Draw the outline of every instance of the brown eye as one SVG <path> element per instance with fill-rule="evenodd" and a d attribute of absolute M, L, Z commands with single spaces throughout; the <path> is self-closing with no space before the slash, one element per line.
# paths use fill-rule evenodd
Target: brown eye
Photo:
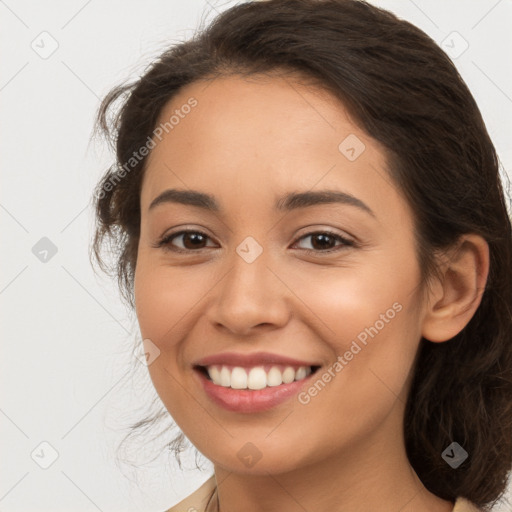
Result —
<path fill-rule="evenodd" d="M 303 236 L 298 240 L 304 240 L 310 238 L 311 240 L 310 244 L 312 248 L 301 247 L 308 252 L 312 252 L 316 253 L 321 252 L 332 252 L 343 249 L 348 246 L 353 246 L 354 242 L 334 233 L 328 232 L 313 232 Z M 336 245 L 337 240 L 340 244 Z"/>
<path fill-rule="evenodd" d="M 206 238 L 203 234 L 199 233 L 190 232 L 186 232 L 181 235 L 182 236 L 183 244 L 187 249 L 191 249 L 202 248 L 206 242 Z"/>
<path fill-rule="evenodd" d="M 187 252 L 206 248 L 206 243 L 209 238 L 207 235 L 199 231 L 186 230 L 171 234 L 166 236 L 158 243 L 158 247 L 163 247 L 167 250 L 181 252 Z M 179 246 L 173 243 L 174 239 L 181 240 Z"/>
<path fill-rule="evenodd" d="M 332 249 L 335 245 L 335 239 L 331 235 L 327 235 L 322 233 L 311 236 L 311 240 L 313 248 L 321 250 L 328 249 Z"/>

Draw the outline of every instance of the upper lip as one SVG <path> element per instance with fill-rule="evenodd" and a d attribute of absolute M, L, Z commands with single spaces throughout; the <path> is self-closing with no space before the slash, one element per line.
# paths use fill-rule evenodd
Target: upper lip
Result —
<path fill-rule="evenodd" d="M 241 366 L 255 366 L 269 364 L 285 365 L 295 367 L 306 366 L 320 366 L 318 363 L 303 361 L 277 354 L 265 352 L 259 352 L 246 354 L 231 352 L 224 352 L 209 356 L 196 360 L 192 365 L 197 366 L 224 365 Z"/>

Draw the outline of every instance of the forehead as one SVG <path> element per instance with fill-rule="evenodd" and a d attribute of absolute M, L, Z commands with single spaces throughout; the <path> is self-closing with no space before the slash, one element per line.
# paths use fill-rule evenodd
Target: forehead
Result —
<path fill-rule="evenodd" d="M 190 188 L 206 190 L 220 197 L 230 192 L 234 200 L 236 192 L 271 193 L 271 199 L 292 190 L 309 190 L 316 186 L 323 188 L 351 189 L 352 194 L 364 188 L 366 197 L 380 193 L 377 188 L 390 183 L 385 167 L 385 155 L 382 147 L 351 120 L 343 104 L 326 91 L 310 84 L 299 83 L 290 77 L 253 76 L 249 77 L 232 76 L 192 83 L 180 91 L 162 110 L 158 126 L 169 124 L 148 158 L 141 196 L 142 207 L 147 208 L 152 199 L 166 188 Z"/>
<path fill-rule="evenodd" d="M 338 155 L 338 143 L 349 134 L 363 135 L 363 131 L 349 119 L 344 106 L 326 91 L 316 86 L 298 83 L 292 78 L 261 75 L 245 77 L 237 75 L 192 83 L 181 91 L 162 110 L 158 124 L 163 127 L 172 117 L 175 123 L 164 136 L 166 143 L 157 145 L 151 158 L 158 156 L 167 149 L 179 149 L 183 152 L 201 148 L 201 153 L 209 152 L 214 153 L 223 152 L 232 159 L 253 156 L 275 160 L 280 155 L 288 159 L 299 158 L 316 149 L 329 151 L 326 157 Z M 193 99 L 197 103 L 188 114 L 180 115 L 181 111 L 189 110 L 186 105 Z M 189 156 L 201 156 L 195 151 Z"/>

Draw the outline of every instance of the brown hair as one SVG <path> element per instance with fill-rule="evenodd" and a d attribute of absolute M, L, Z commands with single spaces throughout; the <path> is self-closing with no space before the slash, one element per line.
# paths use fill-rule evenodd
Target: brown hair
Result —
<path fill-rule="evenodd" d="M 498 499 L 505 490 L 508 472 L 512 466 L 512 232 L 500 178 L 498 158 L 474 99 L 449 58 L 424 32 L 389 12 L 358 0 L 273 0 L 262 2 L 243 3 L 223 12 L 204 30 L 165 51 L 137 81 L 114 88 L 103 100 L 96 124 L 116 148 L 117 162 L 104 174 L 95 191 L 95 205 L 98 223 L 92 248 L 97 262 L 108 272 L 100 253 L 106 237 L 117 258 L 112 270 L 117 274 L 122 295 L 133 308 L 133 278 L 136 265 L 140 223 L 140 189 L 146 158 L 131 162 L 133 152 L 144 146 L 153 132 L 162 109 L 187 83 L 222 76 L 274 72 L 297 72 L 316 81 L 342 101 L 358 124 L 387 149 L 389 172 L 414 212 L 419 261 L 426 279 L 436 273 L 434 253 L 453 245 L 463 233 L 477 233 L 487 240 L 490 250 L 490 272 L 480 306 L 469 323 L 456 337 L 442 344 L 421 340 L 405 414 L 404 428 L 409 461 L 426 487 L 435 494 L 450 501 L 461 495 L 482 507 Z M 453 470 L 440 455 L 455 440 L 470 454 L 460 467 Z M 117 100 L 123 100 L 115 116 L 106 119 Z"/>

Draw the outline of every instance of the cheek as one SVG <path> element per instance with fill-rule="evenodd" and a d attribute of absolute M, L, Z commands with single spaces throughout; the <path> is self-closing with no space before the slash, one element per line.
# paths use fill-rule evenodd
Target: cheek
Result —
<path fill-rule="evenodd" d="M 394 424 L 393 431 L 398 436 L 401 429 L 401 410 L 407 400 L 408 380 L 417 350 L 420 331 L 418 327 L 418 308 L 407 294 L 397 292 L 363 294 L 334 291 L 330 301 L 325 301 L 325 308 L 322 312 L 335 334 L 330 333 L 324 340 L 330 345 L 333 355 L 332 364 L 321 371 L 299 397 L 300 405 L 293 417 L 296 421 L 301 415 L 305 425 L 311 432 L 321 430 L 324 434 L 311 440 L 314 445 L 310 450 L 318 454 L 327 447 L 361 444 L 386 422 Z"/>
<path fill-rule="evenodd" d="M 190 286 L 189 280 L 180 272 L 173 273 L 140 254 L 134 278 L 135 309 L 142 339 L 149 339 L 159 349 L 159 354 L 147 368 L 154 387 L 157 393 L 175 421 L 182 419 L 183 411 L 187 410 L 188 395 L 183 390 L 178 367 L 180 354 L 178 342 L 184 335 L 187 316 L 191 309 L 192 305 L 196 303 L 199 291 L 197 286 Z"/>
<path fill-rule="evenodd" d="M 200 307 L 201 299 L 204 298 L 211 286 L 207 279 L 201 279 L 198 275 L 197 269 L 182 269 L 174 271 L 157 263 L 146 262 L 143 257 L 139 262 L 135 274 L 134 287 L 136 312 L 142 336 L 150 339 L 162 350 L 168 348 L 173 339 L 178 340 L 183 333 L 189 317 L 193 312 L 195 307 Z"/>
<path fill-rule="evenodd" d="M 326 269 L 313 273 L 301 273 L 294 280 L 293 291 L 318 317 L 325 329 L 326 337 L 334 340 L 333 344 L 341 351 L 346 343 L 355 338 L 376 323 L 379 330 L 394 322 L 399 315 L 396 309 L 401 309 L 415 297 L 411 292 L 411 283 L 415 283 L 418 277 L 414 268 L 403 267 L 402 272 L 392 276 L 393 269 L 388 267 L 387 273 L 381 270 L 383 265 L 375 264 L 357 268 L 338 268 Z"/>
<path fill-rule="evenodd" d="M 366 265 L 364 270 L 336 269 L 329 273 L 319 274 L 313 279 L 302 278 L 297 285 L 301 297 L 321 321 L 321 335 L 331 350 L 333 364 L 338 361 L 336 367 L 331 367 L 331 376 L 325 374 L 325 379 L 329 382 L 322 393 L 327 402 L 334 400 L 338 403 L 343 414 L 352 409 L 352 418 L 362 417 L 360 407 L 362 403 L 368 404 L 367 412 L 371 414 L 387 408 L 404 389 L 417 350 L 421 332 L 419 297 L 412 286 L 419 281 L 419 269 L 412 265 L 399 264 L 394 268 L 389 265 Z M 382 272 L 381 268 L 388 268 L 387 272 Z"/>
<path fill-rule="evenodd" d="M 196 266 L 184 267 L 173 269 L 143 254 L 139 257 L 134 279 L 135 308 L 142 339 L 149 339 L 159 349 L 159 355 L 148 367 L 148 371 L 157 392 L 173 417 L 177 420 L 181 418 L 183 412 L 190 408 L 190 398 L 183 390 L 183 372 L 188 370 L 187 364 L 184 360 L 183 340 L 187 340 L 193 328 L 200 318 L 203 302 L 218 279 L 206 265 L 201 273 Z"/>

